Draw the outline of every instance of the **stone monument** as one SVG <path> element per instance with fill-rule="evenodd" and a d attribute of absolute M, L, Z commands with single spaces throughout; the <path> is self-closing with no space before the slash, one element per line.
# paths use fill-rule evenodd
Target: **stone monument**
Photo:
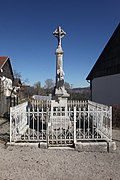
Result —
<path fill-rule="evenodd" d="M 61 42 L 62 39 L 65 35 L 66 34 L 60 26 L 53 32 L 53 34 L 58 40 L 58 45 L 55 52 L 56 58 L 56 81 L 54 90 L 54 94 L 51 101 L 51 114 L 50 121 L 49 125 L 51 129 L 51 131 L 56 129 L 56 133 L 59 128 L 59 130 L 66 129 L 71 126 L 70 123 L 70 118 L 68 117 L 67 110 L 67 100 L 70 95 L 67 92 L 64 85 L 64 79 L 63 62 L 63 55 L 64 53 L 62 49 Z"/>
<path fill-rule="evenodd" d="M 63 55 L 64 53 L 62 49 L 61 42 L 62 39 L 65 35 L 66 34 L 63 29 L 59 26 L 53 33 L 53 34 L 58 40 L 58 44 L 57 48 L 55 52 L 56 58 L 56 77 L 55 92 L 55 97 L 58 98 L 65 98 L 69 97 L 69 95 L 65 89 L 64 84 L 64 78 L 63 63 Z"/>

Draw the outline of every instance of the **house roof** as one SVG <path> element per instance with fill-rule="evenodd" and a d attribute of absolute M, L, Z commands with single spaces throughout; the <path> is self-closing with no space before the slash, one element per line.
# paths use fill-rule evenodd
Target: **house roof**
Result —
<path fill-rule="evenodd" d="M 0 56 L 0 70 L 4 65 L 7 60 L 8 60 L 8 56 Z"/>
<path fill-rule="evenodd" d="M 22 85 L 20 88 L 21 91 L 27 90 L 31 87 L 28 85 Z"/>
<path fill-rule="evenodd" d="M 1 71 L 0 72 L 2 72 L 2 75 L 13 80 L 14 79 L 13 72 L 10 60 L 11 59 L 7 56 L 0 56 L 0 70 L 3 69 L 3 71 Z"/>
<path fill-rule="evenodd" d="M 102 52 L 92 69 L 86 79 L 87 80 L 92 80 L 97 77 L 105 76 L 109 75 L 118 74 L 120 73 L 120 23 L 119 23 L 113 34 L 105 47 Z"/>

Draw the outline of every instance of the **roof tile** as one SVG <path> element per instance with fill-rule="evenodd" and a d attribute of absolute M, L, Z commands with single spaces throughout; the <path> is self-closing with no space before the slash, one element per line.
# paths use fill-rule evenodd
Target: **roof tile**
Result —
<path fill-rule="evenodd" d="M 0 69 L 2 67 L 8 58 L 8 56 L 0 56 Z"/>

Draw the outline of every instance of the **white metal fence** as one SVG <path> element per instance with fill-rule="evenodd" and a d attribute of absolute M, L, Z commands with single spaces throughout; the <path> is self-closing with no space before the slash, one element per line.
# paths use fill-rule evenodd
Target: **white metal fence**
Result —
<path fill-rule="evenodd" d="M 81 107 L 76 109 L 76 117 L 75 115 L 76 121 L 76 137 L 77 141 L 82 140 L 112 140 L 112 109 L 111 105 L 110 107 L 96 103 L 89 101 L 87 107 L 85 107 L 81 108 Z"/>
<path fill-rule="evenodd" d="M 112 107 L 110 107 L 89 101 L 67 101 L 67 112 L 63 107 L 55 109 L 53 107 L 53 112 L 51 112 L 51 105 L 50 101 L 45 102 L 41 102 L 36 102 L 28 105 L 28 103 L 24 103 L 10 109 L 10 142 L 19 142 L 17 141 L 33 142 L 38 141 L 36 142 L 44 141 L 48 143 L 48 146 L 59 145 L 69 145 L 77 142 L 78 141 L 86 140 L 90 141 L 97 140 L 101 140 L 112 141 Z"/>
<path fill-rule="evenodd" d="M 15 141 L 17 141 L 21 139 L 21 135 L 28 129 L 27 120 L 27 115 L 26 110 L 27 112 L 27 107 L 28 103 L 26 102 L 24 103 L 10 108 L 10 142 Z"/>

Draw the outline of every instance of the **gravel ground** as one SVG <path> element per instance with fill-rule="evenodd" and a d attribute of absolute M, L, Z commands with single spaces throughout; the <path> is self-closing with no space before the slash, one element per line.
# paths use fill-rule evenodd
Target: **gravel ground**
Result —
<path fill-rule="evenodd" d="M 9 121 L 2 119 L 0 119 L 0 180 L 47 180 L 49 179 L 53 180 L 57 179 L 58 180 L 119 180 L 120 178 L 120 130 L 113 130 L 113 138 L 117 145 L 117 149 L 114 153 L 86 152 L 79 152 L 72 150 L 61 150 L 41 149 L 33 147 L 10 146 L 6 147 L 3 142 L 9 140 Z"/>

